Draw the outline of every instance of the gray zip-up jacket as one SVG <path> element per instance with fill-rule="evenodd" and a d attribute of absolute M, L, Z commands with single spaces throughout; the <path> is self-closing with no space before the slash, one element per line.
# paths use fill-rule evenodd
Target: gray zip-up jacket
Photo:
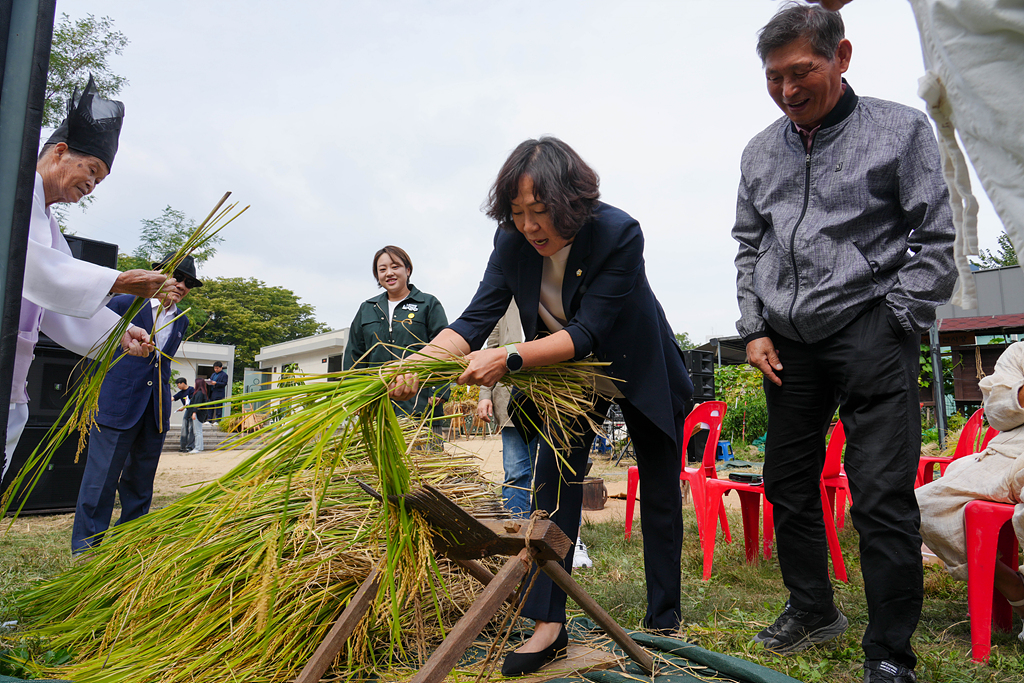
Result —
<path fill-rule="evenodd" d="M 736 222 L 731 235 L 741 244 L 735 260 L 740 318 L 736 328 L 746 341 L 767 335 L 768 326 L 789 339 L 814 344 L 840 330 L 870 306 L 885 298 L 891 320 L 908 333 L 927 329 L 934 320 L 934 308 L 948 301 L 957 277 L 953 261 L 954 228 L 936 140 L 926 115 L 910 107 L 874 98 L 858 98 L 850 86 L 816 133 L 809 153 L 789 118 L 782 117 L 751 140 L 742 156 Z"/>

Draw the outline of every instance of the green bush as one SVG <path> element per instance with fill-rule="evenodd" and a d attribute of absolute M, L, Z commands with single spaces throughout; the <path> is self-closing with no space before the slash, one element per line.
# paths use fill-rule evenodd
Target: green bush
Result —
<path fill-rule="evenodd" d="M 741 442 L 748 443 L 767 432 L 767 410 L 761 372 L 747 365 L 734 366 L 717 366 L 715 372 L 716 396 L 727 404 L 727 410 L 723 422 L 721 439 L 732 441 L 735 445 Z"/>

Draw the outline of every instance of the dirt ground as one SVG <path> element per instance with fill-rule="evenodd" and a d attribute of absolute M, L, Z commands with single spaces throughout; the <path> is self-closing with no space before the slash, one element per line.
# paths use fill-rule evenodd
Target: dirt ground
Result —
<path fill-rule="evenodd" d="M 210 451 L 196 454 L 168 452 L 162 454 L 154 485 L 154 502 L 156 506 L 165 505 L 167 500 L 224 475 L 255 452 L 251 450 Z M 602 478 L 609 495 L 602 510 L 584 510 L 584 520 L 593 523 L 614 521 L 623 524 L 626 516 L 627 460 L 617 467 L 611 460 L 597 458 L 589 476 Z M 446 447 L 454 451 L 467 452 L 478 456 L 483 475 L 498 486 L 503 476 L 500 435 L 456 440 L 448 443 Z M 15 523 L 15 529 L 26 530 L 33 528 L 66 528 L 70 532 L 73 514 L 42 517 L 24 516 Z M 739 504 L 736 496 L 725 496 L 725 506 L 738 508 Z M 634 510 L 634 524 L 638 525 L 639 505 Z"/>
<path fill-rule="evenodd" d="M 167 496 L 212 480 L 226 473 L 253 453 L 248 450 L 226 450 L 193 454 L 163 453 L 155 481 L 155 497 Z M 628 461 L 617 467 L 611 460 L 596 458 L 590 476 L 602 478 L 609 495 L 603 510 L 584 511 L 584 518 L 593 523 L 612 521 L 625 521 Z M 479 458 L 481 470 L 487 479 L 500 485 L 503 475 L 500 435 L 462 439 L 447 443 L 446 447 L 454 451 L 473 454 Z M 726 506 L 739 508 L 737 496 L 725 496 Z M 639 513 L 637 508 L 634 512 L 635 522 Z"/>

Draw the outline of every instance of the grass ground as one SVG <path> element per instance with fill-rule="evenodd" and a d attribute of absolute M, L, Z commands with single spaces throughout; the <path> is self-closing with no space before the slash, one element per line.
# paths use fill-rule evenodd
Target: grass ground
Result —
<path fill-rule="evenodd" d="M 789 657 L 770 655 L 749 642 L 756 632 L 773 622 L 785 605 L 786 595 L 775 560 L 749 565 L 744 561 L 741 519 L 737 510 L 728 512 L 734 534 L 732 545 L 719 536 L 711 581 L 702 581 L 703 560 L 692 509 L 686 509 L 682 570 L 682 631 L 685 639 L 706 648 L 752 660 L 803 681 L 861 683 L 863 674 L 860 641 L 868 617 L 857 551 L 857 535 L 850 524 L 839 534 L 851 583 L 834 582 L 837 603 L 850 621 L 850 629 L 839 641 Z M 1020 683 L 1024 678 L 1024 648 L 1013 633 L 994 633 L 991 664 L 977 666 L 970 661 L 970 624 L 967 616 L 967 584 L 953 581 L 941 566 L 925 565 L 925 608 L 913 643 L 919 658 L 917 670 L 920 680 L 940 683 L 981 682 Z M 593 569 L 574 572 L 575 579 L 624 626 L 638 628 L 644 615 L 645 599 L 641 541 L 635 524 L 632 540 L 625 541 L 621 524 L 586 525 L 581 532 L 595 564 Z"/>
<path fill-rule="evenodd" d="M 756 632 L 773 621 L 783 607 L 786 596 L 774 560 L 750 566 L 744 562 L 741 526 L 738 512 L 729 511 L 731 527 L 739 533 L 731 545 L 718 538 L 713 577 L 707 583 L 701 580 L 702 560 L 692 509 L 684 510 L 686 531 L 682 565 L 682 630 L 685 638 L 706 648 L 752 660 L 803 681 L 858 683 L 862 680 L 860 641 L 867 615 L 859 568 L 856 533 L 849 525 L 840 534 L 851 583 L 834 583 L 838 604 L 850 620 L 851 628 L 838 642 L 786 658 L 766 654 L 749 643 Z M 970 631 L 966 605 L 966 585 L 952 581 L 940 566 L 928 565 L 925 569 L 925 599 L 923 615 L 915 638 L 920 680 L 936 682 L 981 682 L 1018 683 L 1024 679 L 1024 650 L 1013 633 L 993 634 L 993 655 L 989 666 L 970 663 Z M 586 525 L 582 532 L 596 566 L 590 570 L 579 570 L 573 575 L 620 623 L 629 628 L 639 627 L 645 606 L 642 547 L 637 526 L 631 541 L 625 541 L 621 523 Z M 71 515 L 47 518 L 22 518 L 0 542 L 0 622 L 20 618 L 11 605 L 12 594 L 37 579 L 54 575 L 70 564 L 69 546 Z M 36 652 L 45 651 L 45 644 L 34 644 Z"/>

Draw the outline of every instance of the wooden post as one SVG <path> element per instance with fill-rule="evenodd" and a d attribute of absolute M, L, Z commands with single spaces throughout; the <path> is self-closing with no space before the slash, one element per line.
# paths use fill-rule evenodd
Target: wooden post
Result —
<path fill-rule="evenodd" d="M 588 594 L 579 585 L 564 569 L 561 565 L 555 562 L 539 560 L 538 564 L 542 570 L 594 620 L 647 674 L 654 676 L 654 660 L 648 652 L 629 637 L 626 633 L 602 607 Z"/>
<path fill-rule="evenodd" d="M 510 558 L 485 588 L 472 606 L 449 633 L 443 642 L 413 679 L 410 683 L 441 683 L 456 665 L 471 643 L 475 639 L 526 574 L 532 562 L 531 550 L 524 547 L 517 556 Z"/>
<path fill-rule="evenodd" d="M 333 626 L 295 681 L 295 683 L 317 683 L 337 656 L 361 619 L 370 607 L 379 589 L 381 564 L 378 563 L 361 585 Z"/>

